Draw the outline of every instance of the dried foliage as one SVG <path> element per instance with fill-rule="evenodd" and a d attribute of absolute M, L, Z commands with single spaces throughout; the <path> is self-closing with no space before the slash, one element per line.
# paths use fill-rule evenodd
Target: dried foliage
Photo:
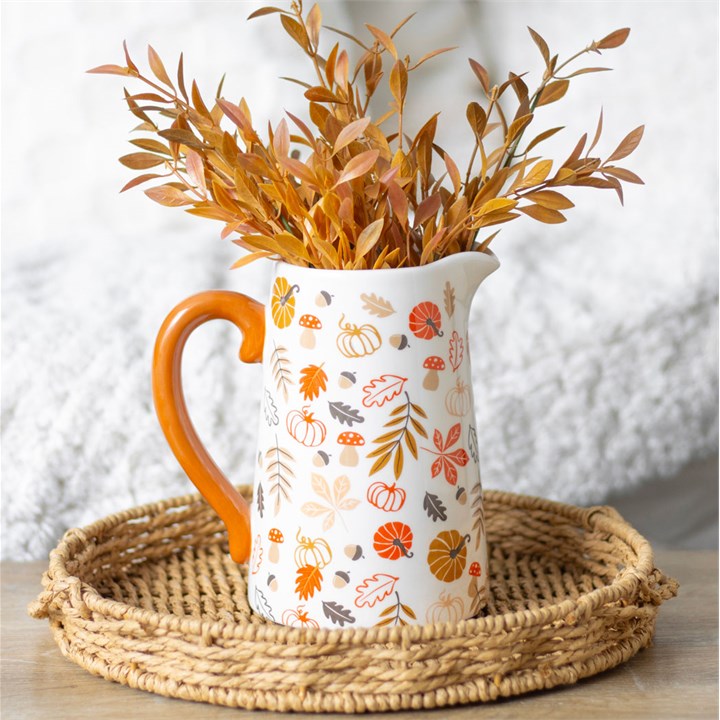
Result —
<path fill-rule="evenodd" d="M 643 134 L 643 125 L 630 132 L 605 160 L 593 154 L 602 134 L 602 112 L 591 142 L 584 134 L 563 163 L 537 156 L 537 146 L 563 128 L 557 126 L 525 139 L 539 109 L 564 97 L 574 77 L 609 69 L 602 67 L 583 67 L 570 71 L 570 64 L 585 56 L 621 46 L 628 37 L 629 29 L 617 30 L 561 62 L 538 32 L 528 29 L 544 61 L 542 81 L 532 93 L 521 76 L 511 72 L 501 84 L 492 82 L 486 69 L 473 58 L 468 62 L 479 83 L 478 100 L 468 103 L 466 117 L 475 143 L 464 171 L 435 141 L 439 113 L 433 113 L 414 136 L 408 133 L 404 118 L 410 75 L 427 61 L 453 48 L 434 49 L 415 61 L 400 55 L 394 38 L 412 15 L 388 33 L 368 24 L 369 39 L 363 40 L 337 29 L 324 28 L 353 44 L 357 61 L 336 41 L 325 56 L 319 54 L 322 19 L 317 3 L 304 17 L 301 0 L 295 1 L 288 10 L 268 6 L 250 14 L 250 19 L 277 13 L 283 27 L 308 57 L 315 76 L 311 82 L 286 77 L 304 88 L 312 127 L 288 112 L 263 139 L 253 125 L 250 109 L 243 98 L 238 104 L 222 97 L 222 81 L 209 107 L 194 81 L 187 90 L 181 54 L 174 82 L 157 53 L 149 46 L 148 61 L 152 77 L 142 74 L 125 47 L 125 65 L 103 65 L 88 72 L 126 76 L 144 83 L 148 91 L 124 95 L 130 112 L 142 122 L 135 130 L 150 136 L 130 141 L 138 150 L 119 159 L 122 164 L 141 173 L 125 185 L 124 190 L 155 180 L 163 181 L 144 192 L 161 205 L 186 208 L 188 213 L 224 222 L 223 235 L 249 251 L 235 267 L 263 257 L 282 259 L 292 264 L 319 268 L 368 269 L 421 265 L 460 251 L 485 249 L 498 232 L 486 230 L 524 216 L 545 223 L 562 223 L 573 204 L 559 189 L 573 186 L 613 189 L 623 202 L 622 182 L 643 183 L 637 175 L 615 163 L 633 153 Z M 374 120 L 368 115 L 371 98 L 385 81 L 393 98 L 388 112 Z"/>

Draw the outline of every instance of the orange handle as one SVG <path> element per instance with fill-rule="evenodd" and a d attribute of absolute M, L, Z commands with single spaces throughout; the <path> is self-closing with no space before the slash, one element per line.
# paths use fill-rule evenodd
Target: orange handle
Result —
<path fill-rule="evenodd" d="M 223 521 L 228 531 L 230 554 L 235 562 L 246 562 L 250 552 L 250 507 L 214 462 L 199 439 L 188 415 L 181 382 L 181 361 L 185 342 L 193 330 L 209 320 L 218 319 L 229 320 L 241 330 L 243 336 L 238 357 L 245 362 L 261 362 L 265 332 L 264 305 L 242 294 L 228 291 L 208 291 L 190 297 L 176 306 L 166 318 L 158 334 L 155 347 L 152 372 L 155 409 L 161 426 L 172 451 L 191 480 Z"/>

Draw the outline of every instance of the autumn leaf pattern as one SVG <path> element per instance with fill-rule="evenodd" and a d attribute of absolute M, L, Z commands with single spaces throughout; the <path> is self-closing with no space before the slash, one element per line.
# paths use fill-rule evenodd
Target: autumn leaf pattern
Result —
<path fill-rule="evenodd" d="M 383 573 L 377 573 L 366 579 L 360 585 L 355 588 L 357 595 L 355 602 L 356 607 L 373 607 L 392 593 L 399 578 L 395 576 Z"/>
<path fill-rule="evenodd" d="M 374 293 L 364 293 L 359 296 L 364 301 L 363 308 L 373 315 L 382 318 L 387 317 L 395 313 L 395 310 L 390 302 L 379 296 Z"/>
<path fill-rule="evenodd" d="M 300 370 L 300 390 L 305 400 L 312 400 L 319 397 L 320 392 L 327 390 L 327 374 L 322 368 L 322 363 L 320 366 L 310 365 Z"/>
<path fill-rule="evenodd" d="M 483 538 L 485 535 L 485 528 L 484 513 L 483 496 L 481 482 L 479 481 L 472 487 L 471 494 L 473 500 L 471 505 L 473 522 L 472 528 L 475 539 L 475 550 L 479 549 Z"/>
<path fill-rule="evenodd" d="M 285 577 L 279 565 L 274 566 L 273 582 L 257 586 L 265 595 L 256 597 L 256 607 L 295 627 L 345 627 L 374 623 L 379 627 L 405 626 L 426 615 L 427 604 L 411 593 L 418 574 L 404 569 L 420 562 L 428 582 L 461 583 L 466 606 L 456 612 L 479 611 L 487 584 L 466 566 L 474 562 L 484 541 L 482 492 L 475 465 L 466 475 L 461 472 L 479 453 L 475 427 L 459 420 L 472 410 L 472 397 L 457 390 L 466 384 L 468 340 L 458 319 L 456 288 L 447 281 L 436 295 L 412 305 L 383 292 L 364 292 L 354 306 L 377 318 L 402 317 L 400 326 L 392 320 L 380 320 L 377 328 L 339 324 L 342 337 L 336 337 L 331 313 L 340 312 L 339 302 L 319 303 L 316 296 L 298 297 L 298 318 L 309 310 L 300 303 L 314 299 L 324 328 L 332 329 L 330 348 L 335 357 L 321 351 L 313 355 L 306 346 L 287 339 L 269 343 L 268 374 L 263 391 L 261 426 L 271 440 L 258 460 L 262 470 L 256 486 L 254 509 L 265 524 L 271 518 L 288 543 L 297 529 L 297 546 L 283 557 L 295 558 Z M 421 384 L 425 354 L 439 356 L 446 364 L 440 393 L 426 395 Z M 340 458 L 340 435 L 354 437 L 368 483 L 362 484 Z M 378 518 L 370 537 L 358 535 L 357 513 L 378 510 L 397 514 Z M 411 476 L 425 467 L 432 478 L 443 478 L 452 488 L 429 490 Z M 412 350 L 401 357 L 385 332 L 406 332 Z M 393 348 L 386 367 L 363 359 L 381 347 L 381 339 Z M 429 548 L 419 524 L 434 528 L 436 535 Z M 262 542 L 268 542 L 268 559 L 274 547 L 267 523 L 262 529 Z M 303 491 L 298 488 L 301 464 L 309 463 L 302 475 Z M 308 525 L 306 535 L 297 527 L 298 520 Z M 277 604 L 285 592 L 293 599 Z M 300 412 L 291 403 L 303 400 Z M 422 358 L 412 355 L 422 345 Z M 412 359 L 411 366 L 395 357 Z M 387 567 L 393 573 L 373 572 Z"/>
<path fill-rule="evenodd" d="M 268 476 L 269 486 L 269 493 L 274 499 L 274 515 L 278 514 L 283 502 L 290 501 L 290 494 L 295 476 L 292 466 L 295 460 L 290 452 L 279 446 L 277 436 L 275 436 L 275 444 L 266 451 L 265 456 L 266 465 L 265 469 Z"/>
<path fill-rule="evenodd" d="M 404 626 L 409 624 L 408 619 L 412 620 L 416 620 L 416 614 L 410 606 L 401 602 L 399 595 L 396 590 L 395 597 L 396 601 L 382 610 L 379 616 L 380 620 L 374 626 L 379 627 L 389 625 L 397 625 Z"/>
<path fill-rule="evenodd" d="M 464 356 L 464 343 L 458 332 L 454 330 L 452 333 L 449 344 L 449 359 L 453 372 L 457 371 L 461 364 Z"/>
<path fill-rule="evenodd" d="M 264 412 L 266 421 L 269 426 L 278 425 L 279 420 L 277 407 L 270 392 L 266 387 L 264 395 Z"/>
<path fill-rule="evenodd" d="M 467 452 L 462 448 L 451 450 L 452 446 L 459 440 L 462 431 L 461 424 L 457 423 L 450 428 L 446 437 L 438 429 L 434 430 L 433 439 L 436 450 L 422 447 L 422 449 L 437 456 L 432 465 L 431 472 L 433 478 L 443 472 L 447 482 L 452 485 L 457 484 L 458 476 L 456 465 L 463 467 L 468 464 L 469 458 Z"/>
<path fill-rule="evenodd" d="M 404 456 L 403 443 L 413 457 L 417 459 L 417 444 L 412 430 L 423 437 L 427 437 L 427 433 L 416 417 L 427 418 L 426 414 L 422 408 L 411 401 L 407 392 L 405 393 L 406 402 L 393 409 L 390 420 L 383 425 L 391 430 L 375 438 L 373 442 L 380 446 L 366 455 L 369 459 L 376 458 L 369 474 L 372 475 L 382 470 L 392 459 L 394 475 L 397 481 L 402 473 L 404 465 Z"/>
<path fill-rule="evenodd" d="M 323 614 L 334 624 L 338 624 L 341 628 L 348 624 L 355 623 L 356 619 L 352 614 L 351 610 L 334 601 L 322 601 Z"/>
<path fill-rule="evenodd" d="M 326 480 L 320 474 L 312 473 L 311 485 L 314 491 L 323 502 L 307 502 L 302 505 L 301 511 L 310 517 L 325 516 L 321 528 L 326 531 L 333 527 L 337 516 L 345 524 L 342 518 L 342 512 L 352 510 L 360 504 L 360 499 L 345 497 L 350 489 L 350 480 L 344 475 L 336 478 L 331 489 Z"/>
<path fill-rule="evenodd" d="M 283 346 L 279 346 L 273 342 L 274 348 L 270 358 L 270 362 L 271 372 L 278 391 L 282 393 L 285 402 L 288 402 L 289 392 L 290 388 L 294 383 L 290 369 L 290 361 L 287 356 L 288 350 Z"/>
<path fill-rule="evenodd" d="M 255 599 L 255 606 L 260 614 L 273 622 L 276 622 L 272 612 L 272 609 L 265 596 L 261 590 L 256 586 L 254 595 Z"/>
<path fill-rule="evenodd" d="M 435 522 L 439 520 L 443 521 L 447 520 L 447 507 L 443 504 L 441 500 L 437 495 L 426 492 L 423 503 L 423 508 L 426 512 L 429 518 Z"/>
<path fill-rule="evenodd" d="M 468 450 L 474 462 L 478 463 L 479 459 L 479 454 L 477 434 L 475 427 L 471 425 L 468 430 Z"/>
<path fill-rule="evenodd" d="M 402 391 L 407 378 L 391 374 L 384 374 L 379 377 L 374 379 L 367 385 L 363 387 L 364 396 L 362 402 L 365 407 L 370 407 L 374 405 L 381 407 L 387 402 L 398 396 Z"/>
<path fill-rule="evenodd" d="M 329 402 L 329 407 L 330 415 L 340 423 L 351 427 L 356 423 L 363 423 L 365 419 L 360 413 L 358 409 L 352 408 L 349 404 L 338 401 L 334 402 Z"/>
<path fill-rule="evenodd" d="M 296 592 L 299 596 L 301 600 L 306 600 L 314 596 L 315 592 L 321 590 L 321 583 L 323 578 L 322 573 L 319 567 L 315 565 L 306 565 L 298 568 L 296 575 Z"/>
<path fill-rule="evenodd" d="M 444 305 L 446 312 L 449 317 L 453 316 L 455 309 L 455 291 L 451 283 L 448 281 L 445 283 L 443 295 L 444 299 Z"/>

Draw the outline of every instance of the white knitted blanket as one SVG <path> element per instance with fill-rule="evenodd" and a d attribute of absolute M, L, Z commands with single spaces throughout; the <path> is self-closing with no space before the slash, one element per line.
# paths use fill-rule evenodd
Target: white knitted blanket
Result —
<path fill-rule="evenodd" d="M 473 309 L 471 346 L 484 486 L 541 495 L 576 503 L 599 503 L 610 493 L 668 475 L 717 449 L 717 80 L 717 6 L 713 3 L 541 3 L 448 3 L 351 3 L 349 15 L 341 2 L 324 5 L 330 24 L 366 21 L 385 27 L 416 9 L 415 29 L 397 38 L 415 58 L 430 46 L 463 45 L 416 78 L 417 107 L 443 106 L 445 144 L 460 159 L 468 142 L 463 107 L 476 88 L 464 58 L 471 54 L 497 72 L 539 66 L 525 25 L 533 26 L 564 53 L 625 24 L 634 28 L 628 45 L 591 63 L 612 65 L 617 71 L 579 79 L 560 108 L 547 108 L 547 126 L 568 125 L 553 148 L 564 157 L 583 131 L 593 131 L 600 104 L 605 106 L 606 136 L 600 148 L 607 155 L 627 131 L 645 121 L 646 137 L 629 164 L 648 184 L 628 189 L 624 210 L 612 194 L 578 188 L 566 225 L 549 227 L 518 220 L 493 241 L 502 266 L 480 289 Z M 123 36 L 140 60 L 148 41 L 168 59 L 185 50 L 186 72 L 211 89 L 227 68 L 227 96 L 246 96 L 260 119 L 302 107 L 300 93 L 275 78 L 292 72 L 299 58 L 268 21 L 246 26 L 249 3 L 145 3 L 141 15 L 136 4 L 56 3 L 15 3 L 3 9 L 5 23 L 15 28 L 3 41 L 4 82 L 2 352 L 2 556 L 17 559 L 42 558 L 66 529 L 130 506 L 193 489 L 165 445 L 151 403 L 150 368 L 155 333 L 171 306 L 191 293 L 217 287 L 236 289 L 265 300 L 267 268 L 259 264 L 230 273 L 235 247 L 217 238 L 219 227 L 155 205 L 137 191 L 116 195 L 130 175 L 116 164 L 133 121 L 122 109 L 120 81 L 84 76 L 82 70 L 104 62 L 120 62 Z M 218 324 L 199 329 L 187 345 L 184 374 L 191 416 L 211 452 L 235 483 L 252 479 L 259 368 L 238 363 L 236 330 Z"/>

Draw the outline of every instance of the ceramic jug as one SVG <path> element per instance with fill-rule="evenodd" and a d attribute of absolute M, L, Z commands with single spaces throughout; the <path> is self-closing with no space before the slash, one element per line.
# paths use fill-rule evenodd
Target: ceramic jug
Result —
<path fill-rule="evenodd" d="M 154 403 L 169 445 L 188 475 L 226 524 L 232 559 L 248 563 L 248 599 L 255 612 L 272 622 L 293 626 L 338 628 L 453 622 L 474 616 L 485 604 L 487 557 L 468 341 L 468 318 L 472 299 L 481 281 L 499 266 L 492 253 L 463 252 L 420 267 L 378 270 L 322 270 L 275 263 L 269 302 L 265 306 L 237 292 L 211 291 L 190 297 L 171 312 L 157 336 L 153 370 Z M 264 364 L 253 497 L 250 507 L 209 456 L 188 418 L 181 385 L 181 357 L 186 338 L 200 323 L 219 318 L 231 321 L 242 331 L 240 359 Z"/>

